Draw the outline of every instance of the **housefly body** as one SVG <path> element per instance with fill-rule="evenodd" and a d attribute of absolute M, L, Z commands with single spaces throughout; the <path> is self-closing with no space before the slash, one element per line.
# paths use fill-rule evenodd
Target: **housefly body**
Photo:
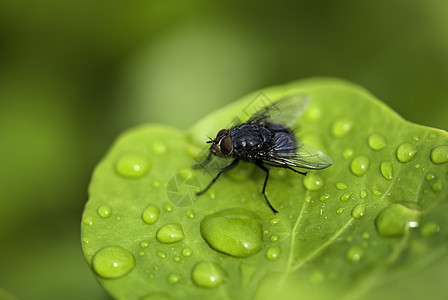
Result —
<path fill-rule="evenodd" d="M 197 166 L 202 166 L 209 162 L 213 155 L 222 158 L 233 158 L 232 162 L 220 170 L 207 186 L 196 195 L 203 195 L 217 180 L 221 174 L 232 169 L 241 161 L 254 164 L 266 173 L 262 190 L 262 194 L 270 208 L 274 213 L 278 212 L 271 204 L 265 192 L 269 176 L 269 167 L 284 168 L 305 176 L 307 173 L 294 169 L 298 168 L 318 170 L 329 167 L 333 162 L 329 156 L 318 150 L 302 142 L 294 136 L 293 131 L 289 128 L 305 110 L 309 104 L 309 98 L 301 94 L 295 94 L 283 98 L 262 108 L 255 113 L 245 122 L 228 129 L 220 129 L 215 138 L 206 142 L 211 144 L 208 156 L 203 163 Z"/>

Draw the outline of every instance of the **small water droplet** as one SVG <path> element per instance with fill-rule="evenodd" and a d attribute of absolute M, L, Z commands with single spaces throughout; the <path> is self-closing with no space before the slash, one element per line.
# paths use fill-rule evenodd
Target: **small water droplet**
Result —
<path fill-rule="evenodd" d="M 428 173 L 426 176 L 426 180 L 430 181 L 434 179 L 435 177 L 435 175 L 431 173 Z"/>
<path fill-rule="evenodd" d="M 112 210 L 110 206 L 107 205 L 103 205 L 99 207 L 97 211 L 98 215 L 103 218 L 108 218 L 110 215 Z"/>
<path fill-rule="evenodd" d="M 160 211 L 157 205 L 151 204 L 146 207 L 142 215 L 142 218 L 145 223 L 150 224 L 155 224 L 159 218 L 160 214 Z"/>
<path fill-rule="evenodd" d="M 348 188 L 348 185 L 342 182 L 338 182 L 337 184 L 336 182 L 336 188 L 340 190 L 344 190 Z"/>
<path fill-rule="evenodd" d="M 435 164 L 442 164 L 448 162 L 448 146 L 438 146 L 431 151 L 431 161 Z"/>
<path fill-rule="evenodd" d="M 279 236 L 277 235 L 272 235 L 270 239 L 272 241 L 270 242 L 275 242 L 279 240 Z"/>
<path fill-rule="evenodd" d="M 200 227 L 201 234 L 211 248 L 229 255 L 237 257 L 246 257 L 256 254 L 262 248 L 262 223 L 259 217 L 250 211 L 242 209 L 227 209 L 205 217 L 201 222 Z"/>
<path fill-rule="evenodd" d="M 371 192 L 376 196 L 380 196 L 382 194 L 381 191 L 375 189 Z"/>
<path fill-rule="evenodd" d="M 349 200 L 353 192 L 348 192 L 344 193 L 341 197 L 340 200 L 344 202 L 348 200 L 348 198 Z"/>
<path fill-rule="evenodd" d="M 320 201 L 324 202 L 325 201 L 329 199 L 330 195 L 328 194 L 324 194 L 320 196 Z"/>
<path fill-rule="evenodd" d="M 434 192 L 438 192 L 442 191 L 443 183 L 441 179 L 438 179 L 432 186 L 432 188 Z"/>
<path fill-rule="evenodd" d="M 139 256 L 144 256 L 145 254 L 145 252 L 141 251 L 137 254 L 139 254 Z"/>
<path fill-rule="evenodd" d="M 83 237 L 81 243 L 82 241 L 82 244 L 86 245 L 90 243 L 91 239 L 90 237 Z"/>
<path fill-rule="evenodd" d="M 354 153 L 354 150 L 352 148 L 349 148 L 345 149 L 343 153 L 343 157 L 346 159 L 348 159 L 352 157 Z"/>
<path fill-rule="evenodd" d="M 140 245 L 141 248 L 145 248 L 149 247 L 150 243 L 145 241 L 143 242 L 141 242 Z"/>
<path fill-rule="evenodd" d="M 125 155 L 120 157 L 117 161 L 115 166 L 117 173 L 125 177 L 132 178 L 139 178 L 144 176 L 148 173 L 150 166 L 150 162 L 145 156 L 136 154 Z"/>
<path fill-rule="evenodd" d="M 165 225 L 158 230 L 156 234 L 156 239 L 160 242 L 165 244 L 169 244 L 178 242 L 184 239 L 185 235 L 180 224 L 174 223 L 173 224 L 169 224 Z"/>
<path fill-rule="evenodd" d="M 394 172 L 392 163 L 387 161 L 383 161 L 380 167 L 381 173 L 385 179 L 390 180 L 392 180 L 394 175 Z"/>
<path fill-rule="evenodd" d="M 419 207 L 416 203 L 410 202 L 399 202 L 397 203 L 393 203 L 381 211 L 375 220 L 375 224 L 378 231 L 381 236 L 385 237 L 389 237 L 402 236 L 412 228 L 419 226 L 421 215 L 421 211 Z"/>
<path fill-rule="evenodd" d="M 417 136 L 413 136 L 413 141 L 415 142 L 419 142 L 420 138 Z"/>
<path fill-rule="evenodd" d="M 164 206 L 164 210 L 167 212 L 172 212 L 174 210 L 174 206 L 170 203 L 169 203 Z"/>
<path fill-rule="evenodd" d="M 279 224 L 280 220 L 280 218 L 276 217 L 272 218 L 270 221 L 270 225 L 275 225 Z"/>
<path fill-rule="evenodd" d="M 196 214 L 195 214 L 194 210 L 191 209 L 187 209 L 185 213 L 186 217 L 188 217 L 188 218 L 192 219 L 194 218 Z"/>
<path fill-rule="evenodd" d="M 360 197 L 363 199 L 364 199 L 368 196 L 368 192 L 366 190 L 362 190 L 360 193 Z"/>
<path fill-rule="evenodd" d="M 103 278 L 110 279 L 121 277 L 125 275 L 131 271 L 135 266 L 135 261 L 134 257 L 131 252 L 121 247 L 115 246 L 110 246 L 102 249 L 97 252 L 94 256 L 92 262 L 92 266 L 97 275 Z"/>
<path fill-rule="evenodd" d="M 338 119 L 333 125 L 331 129 L 331 132 L 334 137 L 339 138 L 346 136 L 352 129 L 353 127 L 353 121 L 346 119 Z"/>
<path fill-rule="evenodd" d="M 319 120 L 321 117 L 322 113 L 320 108 L 316 106 L 312 106 L 306 110 L 305 115 L 309 120 L 314 121 Z"/>
<path fill-rule="evenodd" d="M 367 171 L 369 167 L 370 163 L 369 157 L 362 155 L 357 157 L 352 161 L 350 168 L 353 174 L 357 176 L 363 176 Z"/>
<path fill-rule="evenodd" d="M 158 257 L 162 259 L 166 258 L 167 256 L 167 254 L 165 252 L 159 251 L 158 250 L 157 255 Z"/>
<path fill-rule="evenodd" d="M 179 175 L 182 180 L 189 182 L 193 181 L 196 177 L 194 172 L 193 170 L 188 168 L 184 168 L 184 169 L 179 170 Z"/>
<path fill-rule="evenodd" d="M 352 213 L 352 217 L 356 219 L 360 219 L 361 218 L 365 215 L 367 206 L 365 203 L 360 203 L 353 208 Z"/>
<path fill-rule="evenodd" d="M 412 160 L 412 159 L 416 154 L 418 149 L 417 148 L 414 144 L 408 143 L 403 143 L 397 148 L 396 155 L 398 160 L 403 163 L 406 163 Z"/>
<path fill-rule="evenodd" d="M 317 270 L 313 272 L 310 277 L 310 281 L 314 284 L 319 284 L 323 282 L 325 278 L 325 276 L 323 272 L 319 270 Z"/>
<path fill-rule="evenodd" d="M 362 235 L 362 238 L 365 239 L 369 239 L 370 238 L 370 234 L 368 232 L 364 232 Z"/>
<path fill-rule="evenodd" d="M 178 283 L 182 278 L 180 274 L 171 274 L 168 278 L 168 283 L 173 285 Z"/>
<path fill-rule="evenodd" d="M 160 143 L 155 143 L 152 145 L 152 149 L 155 154 L 157 154 L 161 155 L 166 153 L 167 149 L 165 145 Z"/>
<path fill-rule="evenodd" d="M 82 222 L 83 222 L 84 225 L 88 225 L 89 226 L 93 225 L 94 221 L 94 216 L 88 216 L 84 217 Z"/>
<path fill-rule="evenodd" d="M 371 134 L 368 140 L 368 144 L 371 149 L 378 151 L 383 149 L 387 144 L 385 137 L 380 134 Z"/>
<path fill-rule="evenodd" d="M 193 253 L 192 249 L 188 248 L 184 248 L 182 251 L 182 255 L 186 257 L 191 257 Z"/>
<path fill-rule="evenodd" d="M 359 263 L 359 262 L 363 256 L 364 252 L 364 251 L 361 247 L 357 246 L 352 246 L 347 253 L 347 259 L 351 262 L 355 264 Z"/>
<path fill-rule="evenodd" d="M 178 256 L 174 256 L 176 257 L 173 257 L 173 261 L 178 262 L 182 261 L 180 260 L 182 259 Z"/>
<path fill-rule="evenodd" d="M 220 265 L 212 262 L 204 261 L 197 263 L 193 269 L 192 274 L 192 278 L 194 283 L 200 287 L 209 288 L 214 288 L 219 286 L 225 282 L 227 278 L 226 272 L 222 269 Z"/>
<path fill-rule="evenodd" d="M 324 184 L 324 182 L 322 178 L 318 175 L 311 173 L 304 177 L 303 183 L 304 183 L 305 188 L 312 191 L 319 190 Z"/>
<path fill-rule="evenodd" d="M 153 185 L 154 188 L 159 188 L 161 184 L 160 183 L 159 181 L 154 181 L 152 185 Z"/>
<path fill-rule="evenodd" d="M 428 237 L 432 236 L 436 234 L 440 231 L 440 228 L 438 224 L 433 222 L 432 222 L 425 224 L 421 229 L 421 235 L 424 237 Z"/>
<path fill-rule="evenodd" d="M 342 214 L 345 208 L 341 207 L 337 209 L 336 212 L 338 215 Z"/>
<path fill-rule="evenodd" d="M 266 253 L 266 258 L 272 261 L 278 260 L 280 258 L 281 252 L 281 248 L 278 246 L 274 246 L 270 248 L 269 248 L 267 252 Z"/>

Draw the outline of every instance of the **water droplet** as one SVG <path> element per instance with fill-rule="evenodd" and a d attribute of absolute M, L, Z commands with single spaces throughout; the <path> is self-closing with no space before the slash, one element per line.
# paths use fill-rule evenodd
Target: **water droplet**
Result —
<path fill-rule="evenodd" d="M 428 173 L 426 176 L 426 180 L 430 181 L 434 179 L 435 177 L 435 175 L 431 173 Z"/>
<path fill-rule="evenodd" d="M 401 236 L 405 234 L 411 228 L 418 227 L 420 221 L 421 215 L 421 211 L 419 207 L 416 203 L 410 202 L 400 202 L 398 203 L 393 203 L 381 211 L 375 220 L 375 224 L 378 231 L 381 236 L 386 237 L 390 237 Z"/>
<path fill-rule="evenodd" d="M 358 246 L 352 246 L 347 253 L 347 257 L 349 261 L 355 264 L 359 263 L 359 262 L 363 256 L 364 252 L 362 248 Z"/>
<path fill-rule="evenodd" d="M 415 142 L 419 142 L 420 138 L 417 136 L 413 136 L 413 141 Z"/>
<path fill-rule="evenodd" d="M 378 190 L 375 189 L 371 192 L 376 196 L 380 196 L 382 193 Z"/>
<path fill-rule="evenodd" d="M 321 117 L 322 113 L 319 107 L 315 106 L 312 106 L 306 110 L 305 115 L 309 120 L 314 121 L 319 120 Z"/>
<path fill-rule="evenodd" d="M 144 256 L 145 254 L 145 252 L 141 251 L 137 254 L 139 254 L 139 256 Z"/>
<path fill-rule="evenodd" d="M 369 167 L 370 163 L 369 157 L 362 155 L 360 156 L 359 156 L 354 159 L 353 160 L 350 167 L 353 174 L 354 174 L 357 176 L 363 176 L 367 171 Z"/>
<path fill-rule="evenodd" d="M 353 208 L 352 213 L 352 217 L 356 219 L 360 219 L 361 218 L 365 215 L 367 206 L 365 203 L 360 203 Z"/>
<path fill-rule="evenodd" d="M 168 278 L 168 283 L 173 285 L 174 284 L 178 283 L 182 278 L 180 274 L 171 274 Z"/>
<path fill-rule="evenodd" d="M 303 183 L 304 183 L 305 188 L 312 191 L 319 190 L 324 184 L 324 182 L 322 178 L 318 175 L 312 173 L 308 173 L 308 175 L 304 177 Z"/>
<path fill-rule="evenodd" d="M 421 235 L 424 237 L 429 237 L 434 235 L 440 231 L 440 228 L 438 224 L 433 222 L 432 222 L 425 224 L 421 229 Z"/>
<path fill-rule="evenodd" d="M 155 224 L 159 218 L 160 214 L 160 211 L 157 205 L 152 204 L 148 206 L 147 206 L 144 211 L 142 215 L 142 218 L 145 223 L 150 224 Z"/>
<path fill-rule="evenodd" d="M 381 173 L 385 179 L 390 180 L 392 180 L 394 175 L 394 172 L 392 163 L 387 161 L 383 161 L 385 162 L 382 162 L 380 167 Z"/>
<path fill-rule="evenodd" d="M 416 146 L 410 143 L 403 143 L 397 148 L 396 155 L 398 160 L 403 163 L 406 163 L 412 160 L 412 158 L 416 155 L 417 151 L 418 150 Z"/>
<path fill-rule="evenodd" d="M 158 257 L 162 259 L 166 258 L 167 256 L 167 254 L 165 252 L 159 251 L 158 250 L 157 255 Z"/>
<path fill-rule="evenodd" d="M 340 190 L 344 190 L 348 188 L 348 185 L 342 182 L 338 182 L 337 184 L 336 182 L 336 188 Z"/>
<path fill-rule="evenodd" d="M 362 238 L 365 239 L 369 239 L 370 238 L 370 234 L 368 232 L 364 232 L 362 235 Z"/>
<path fill-rule="evenodd" d="M 338 215 L 342 214 L 344 210 L 345 209 L 341 207 L 337 209 L 336 212 Z"/>
<path fill-rule="evenodd" d="M 280 220 L 280 218 L 276 217 L 272 218 L 270 221 L 270 225 L 275 225 L 279 224 Z"/>
<path fill-rule="evenodd" d="M 83 237 L 81 241 L 82 243 L 82 244 L 86 245 L 90 243 L 91 239 L 90 237 Z"/>
<path fill-rule="evenodd" d="M 182 259 L 178 256 L 174 256 L 176 257 L 173 257 L 173 261 L 178 262 L 182 261 L 180 260 Z"/>
<path fill-rule="evenodd" d="M 200 287 L 209 288 L 213 288 L 217 287 L 225 282 L 227 278 L 227 276 L 225 272 L 218 264 L 211 262 L 202 261 L 195 265 L 192 272 L 192 278 L 194 283 Z"/>
<path fill-rule="evenodd" d="M 443 184 L 442 180 L 440 179 L 438 179 L 432 186 L 433 191 L 436 192 L 440 192 L 442 190 Z"/>
<path fill-rule="evenodd" d="M 161 184 L 160 183 L 159 181 L 154 181 L 152 185 L 153 185 L 154 188 L 159 188 Z"/>
<path fill-rule="evenodd" d="M 191 169 L 186 168 L 184 169 L 179 170 L 179 175 L 182 180 L 189 182 L 193 181 L 196 178 L 195 175 L 194 171 Z"/>
<path fill-rule="evenodd" d="M 262 248 L 262 223 L 258 216 L 251 212 L 243 209 L 229 209 L 207 216 L 201 222 L 200 227 L 201 235 L 212 249 L 237 257 L 246 257 L 256 254 Z"/>
<path fill-rule="evenodd" d="M 348 198 L 349 200 L 352 194 L 352 192 L 347 192 L 345 193 L 341 196 L 340 200 L 344 202 L 348 200 Z"/>
<path fill-rule="evenodd" d="M 448 146 L 439 146 L 435 148 L 434 148 L 431 153 L 431 161 L 435 164 L 442 164 L 448 162 Z"/>
<path fill-rule="evenodd" d="M 84 217 L 82 222 L 83 222 L 84 225 L 88 225 L 89 226 L 93 225 L 94 220 L 94 216 L 88 216 Z"/>
<path fill-rule="evenodd" d="M 131 271 L 135 266 L 135 261 L 134 257 L 131 252 L 121 247 L 115 246 L 110 246 L 100 250 L 95 254 L 93 258 L 92 263 L 93 268 L 97 275 L 103 278 L 110 279 L 121 277 L 125 275 Z"/>
<path fill-rule="evenodd" d="M 156 239 L 160 242 L 165 244 L 169 244 L 178 242 L 184 239 L 185 235 L 180 224 L 175 223 L 173 224 L 169 224 L 165 225 L 158 230 L 156 234 Z"/>
<path fill-rule="evenodd" d="M 266 258 L 272 261 L 278 260 L 280 258 L 281 252 L 281 248 L 278 246 L 274 246 L 270 248 L 269 248 L 266 254 Z"/>
<path fill-rule="evenodd" d="M 150 243 L 145 241 L 146 242 L 141 242 L 140 245 L 141 248 L 145 248 L 149 247 Z"/>
<path fill-rule="evenodd" d="M 385 137 L 379 134 L 372 134 L 369 138 L 368 140 L 368 144 L 371 149 L 378 151 L 378 150 L 382 150 L 387 144 Z"/>
<path fill-rule="evenodd" d="M 170 203 L 169 203 L 164 206 L 164 210 L 167 212 L 172 212 L 174 210 L 174 206 Z"/>
<path fill-rule="evenodd" d="M 417 169 L 420 168 L 420 164 L 416 163 L 418 164 L 415 164 L 415 168 Z"/>
<path fill-rule="evenodd" d="M 272 235 L 270 239 L 272 241 L 270 242 L 275 242 L 279 240 L 279 236 L 277 235 Z"/>
<path fill-rule="evenodd" d="M 194 218 L 196 214 L 195 214 L 194 210 L 190 209 L 187 209 L 185 213 L 186 217 L 190 218 L 190 219 Z"/>
<path fill-rule="evenodd" d="M 319 270 L 317 270 L 313 272 L 310 277 L 310 281 L 314 284 L 318 284 L 322 283 L 325 278 L 325 276 L 323 272 Z"/>
<path fill-rule="evenodd" d="M 141 155 L 133 154 L 135 155 L 126 155 L 122 156 L 118 159 L 115 167 L 117 172 L 121 175 L 125 177 L 132 178 L 138 178 L 142 177 L 148 173 L 150 166 L 149 160 L 145 156 Z"/>
<path fill-rule="evenodd" d="M 192 249 L 188 248 L 184 248 L 182 251 L 182 255 L 186 257 L 191 257 L 193 253 Z"/>
<path fill-rule="evenodd" d="M 99 207 L 97 211 L 98 215 L 103 218 L 108 218 L 110 215 L 112 210 L 110 206 L 107 205 L 103 205 Z"/>
<path fill-rule="evenodd" d="M 334 137 L 339 138 L 346 136 L 352 129 L 353 127 L 353 122 L 349 120 L 345 119 L 338 119 L 333 125 L 331 129 L 331 132 Z"/>
<path fill-rule="evenodd" d="M 160 155 L 165 154 L 167 149 L 165 145 L 160 143 L 155 143 L 152 145 L 152 149 L 155 154 L 159 154 Z"/>
<path fill-rule="evenodd" d="M 343 153 L 343 157 L 346 159 L 348 159 L 352 157 L 354 153 L 354 150 L 352 148 L 349 148 L 345 149 Z"/>
<path fill-rule="evenodd" d="M 330 196 L 329 194 L 324 194 L 320 196 L 320 201 L 323 201 L 321 202 L 328 200 Z"/>
<path fill-rule="evenodd" d="M 362 190 L 360 193 L 360 197 L 363 199 L 364 199 L 368 196 L 368 192 L 366 190 Z"/>

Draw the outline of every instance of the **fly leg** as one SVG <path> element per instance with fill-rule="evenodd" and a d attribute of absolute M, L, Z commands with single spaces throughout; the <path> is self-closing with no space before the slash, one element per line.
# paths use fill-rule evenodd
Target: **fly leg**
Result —
<path fill-rule="evenodd" d="M 267 163 L 265 162 L 264 164 L 269 166 L 281 168 L 285 168 L 295 172 L 302 175 L 306 176 L 307 174 L 307 172 L 301 172 L 289 166 L 285 165 L 275 164 Z"/>
<path fill-rule="evenodd" d="M 203 194 L 208 191 L 209 188 L 213 185 L 223 172 L 225 172 L 234 168 L 238 163 L 239 159 L 238 158 L 234 160 L 230 164 L 219 171 L 219 172 L 212 180 L 203 190 L 196 193 L 197 196 L 199 196 Z"/>
<path fill-rule="evenodd" d="M 275 214 L 279 212 L 272 206 L 265 193 L 267 183 L 269 176 L 269 169 L 264 166 L 263 163 L 264 162 L 256 162 L 256 165 L 264 171 L 266 172 L 266 175 L 265 180 L 263 186 L 262 193 L 266 201 L 270 208 Z"/>

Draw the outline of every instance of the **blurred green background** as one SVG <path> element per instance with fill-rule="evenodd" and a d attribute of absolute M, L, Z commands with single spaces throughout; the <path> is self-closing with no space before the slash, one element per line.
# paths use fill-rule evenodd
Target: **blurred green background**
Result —
<path fill-rule="evenodd" d="M 203 116 L 253 90 L 310 76 L 334 76 L 350 80 L 365 87 L 410 121 L 444 129 L 448 129 L 448 1 L 278 1 L 274 3 L 227 1 L 119 1 L 55 0 L 11 1 L 0 1 L 0 200 L 0 298 L 39 299 L 108 299 L 95 280 L 83 259 L 79 239 L 80 219 L 92 170 L 119 133 L 129 127 L 144 122 L 156 122 L 186 129 Z"/>

